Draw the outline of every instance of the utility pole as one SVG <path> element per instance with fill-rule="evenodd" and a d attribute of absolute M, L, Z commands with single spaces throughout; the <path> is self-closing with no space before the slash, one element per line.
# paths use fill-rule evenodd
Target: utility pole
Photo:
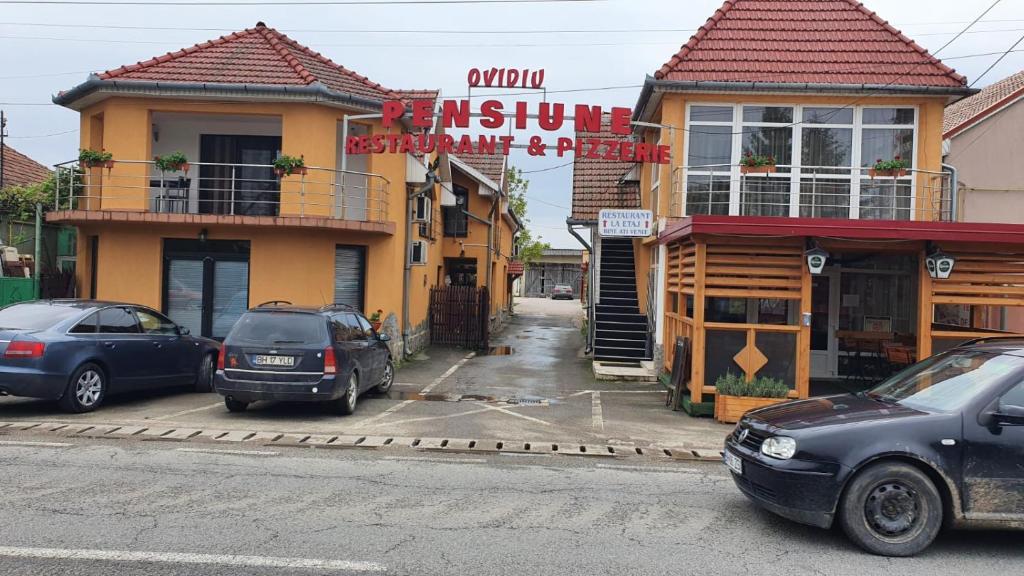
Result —
<path fill-rule="evenodd" d="M 5 173 L 4 153 L 5 149 L 4 140 L 6 136 L 6 117 L 4 111 L 0 109 L 0 189 L 3 189 L 4 185 L 4 171 Z"/>

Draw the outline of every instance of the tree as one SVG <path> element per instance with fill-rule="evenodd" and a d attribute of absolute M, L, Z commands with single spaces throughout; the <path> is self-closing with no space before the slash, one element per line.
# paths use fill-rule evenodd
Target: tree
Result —
<path fill-rule="evenodd" d="M 57 184 L 57 174 L 51 173 L 47 179 L 42 182 L 23 186 L 10 186 L 0 189 L 0 214 L 9 216 L 15 220 L 32 220 L 35 216 L 37 204 L 42 204 L 45 211 L 55 209 L 55 203 Z M 62 175 L 64 196 L 73 182 L 77 187 L 80 175 L 77 171 L 65 171 Z M 61 208 L 67 207 L 68 198 L 64 197 L 61 202 Z"/>
<path fill-rule="evenodd" d="M 527 217 L 527 199 L 526 195 L 529 185 L 529 180 L 523 178 L 521 170 L 511 166 L 507 171 L 507 178 L 509 185 L 509 208 L 524 226 L 517 234 L 515 244 L 519 260 L 528 265 L 541 257 L 543 251 L 550 248 L 550 244 L 543 241 L 541 235 L 534 239 L 531 232 L 526 226 L 529 221 Z"/>

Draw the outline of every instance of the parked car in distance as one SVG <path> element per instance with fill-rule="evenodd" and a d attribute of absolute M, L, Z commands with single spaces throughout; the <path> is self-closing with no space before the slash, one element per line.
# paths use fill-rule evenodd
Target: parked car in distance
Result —
<path fill-rule="evenodd" d="M 146 307 L 130 304 L 84 300 L 45 300 L 13 304 L 0 309 L 0 395 L 6 395 L 58 400 L 62 408 L 70 412 L 87 412 L 97 409 L 108 395 L 138 390 L 189 385 L 202 392 L 212 391 L 214 369 L 219 347 L 215 341 L 193 336 L 160 313 Z"/>
<path fill-rule="evenodd" d="M 240 318 L 226 338 L 216 373 L 215 386 L 217 392 L 224 396 L 227 409 L 233 412 L 245 411 L 250 403 L 260 400 L 322 402 L 340 414 L 351 414 L 355 410 L 359 395 L 371 389 L 386 393 L 394 381 L 394 364 L 387 344 L 389 336 L 375 331 L 367 319 L 356 309 L 343 305 L 329 305 L 319 309 L 294 306 L 274 301 L 249 310 Z"/>
<path fill-rule="evenodd" d="M 565 299 L 570 300 L 574 299 L 574 292 L 572 287 L 568 285 L 557 285 L 552 289 L 551 298 L 552 300 Z"/>
<path fill-rule="evenodd" d="M 759 409 L 746 414 L 726 440 L 725 461 L 740 491 L 764 508 L 800 523 L 826 528 L 838 521 L 850 539 L 869 552 L 889 556 L 910 556 L 927 548 L 944 525 L 957 527 L 1024 528 L 1024 387 L 1024 339 L 989 339 L 972 342 L 917 363 L 867 392 L 795 401 Z"/>

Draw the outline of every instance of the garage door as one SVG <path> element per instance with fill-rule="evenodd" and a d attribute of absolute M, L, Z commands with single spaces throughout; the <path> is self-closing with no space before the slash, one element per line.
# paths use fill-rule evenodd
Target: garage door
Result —
<path fill-rule="evenodd" d="M 335 284 L 334 303 L 348 304 L 360 310 L 364 310 L 366 248 L 361 246 L 337 246 L 335 260 Z"/>

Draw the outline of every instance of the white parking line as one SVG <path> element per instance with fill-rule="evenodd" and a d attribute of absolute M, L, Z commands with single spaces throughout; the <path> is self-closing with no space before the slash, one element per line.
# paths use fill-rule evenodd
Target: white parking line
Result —
<path fill-rule="evenodd" d="M 467 416 L 487 412 L 487 408 L 483 409 L 473 410 L 459 413 L 443 415 L 438 416 L 420 417 L 403 420 L 393 421 L 386 424 L 394 426 L 411 423 L 436 420 L 449 419 L 463 416 Z M 386 423 L 377 423 L 371 426 L 379 426 Z M 361 423 L 353 427 L 353 429 L 358 429 Z"/>
<path fill-rule="evenodd" d="M 449 459 L 425 457 L 385 457 L 384 460 L 391 461 L 414 461 L 423 462 L 446 463 L 487 463 L 488 460 L 480 458 L 465 458 L 457 456 Z"/>
<path fill-rule="evenodd" d="M 497 411 L 508 415 L 544 425 L 548 426 L 552 423 L 536 418 L 513 412 L 506 409 L 486 404 L 478 404 L 490 410 Z"/>
<path fill-rule="evenodd" d="M 279 456 L 281 452 L 263 451 L 231 450 L 227 449 L 200 448 L 179 448 L 175 451 L 190 453 L 200 453 L 220 455 L 225 455 L 262 456 Z"/>
<path fill-rule="evenodd" d="M 429 392 L 455 372 L 470 360 L 476 356 L 476 352 L 471 352 L 460 360 L 419 392 L 422 394 L 430 393 Z"/>
<path fill-rule="evenodd" d="M 601 391 L 592 391 L 592 419 L 593 427 L 598 430 L 603 431 L 604 429 L 603 411 L 601 401 Z"/>
<path fill-rule="evenodd" d="M 73 443 L 45 442 L 21 441 L 0 441 L 0 446 L 32 447 L 45 447 L 56 448 L 73 446 Z"/>
<path fill-rule="evenodd" d="M 190 409 L 167 415 L 157 417 L 150 420 L 154 421 L 170 420 L 177 417 L 208 410 L 218 407 L 224 406 L 223 402 L 219 402 L 214 404 L 202 407 Z"/>
<path fill-rule="evenodd" d="M 372 423 L 376 422 L 398 411 L 412 403 L 416 400 L 406 400 L 394 406 L 393 406 L 378 414 L 370 417 L 353 425 L 352 428 L 359 428 L 360 426 L 371 425 L 377 425 Z"/>
<path fill-rule="evenodd" d="M 253 556 L 150 552 L 84 549 L 29 548 L 0 546 L 0 557 L 70 560 L 83 560 L 117 562 L 134 562 L 195 565 L 213 565 L 237 567 L 301 569 L 359 572 L 385 572 L 387 567 L 378 563 L 358 561 Z"/>

